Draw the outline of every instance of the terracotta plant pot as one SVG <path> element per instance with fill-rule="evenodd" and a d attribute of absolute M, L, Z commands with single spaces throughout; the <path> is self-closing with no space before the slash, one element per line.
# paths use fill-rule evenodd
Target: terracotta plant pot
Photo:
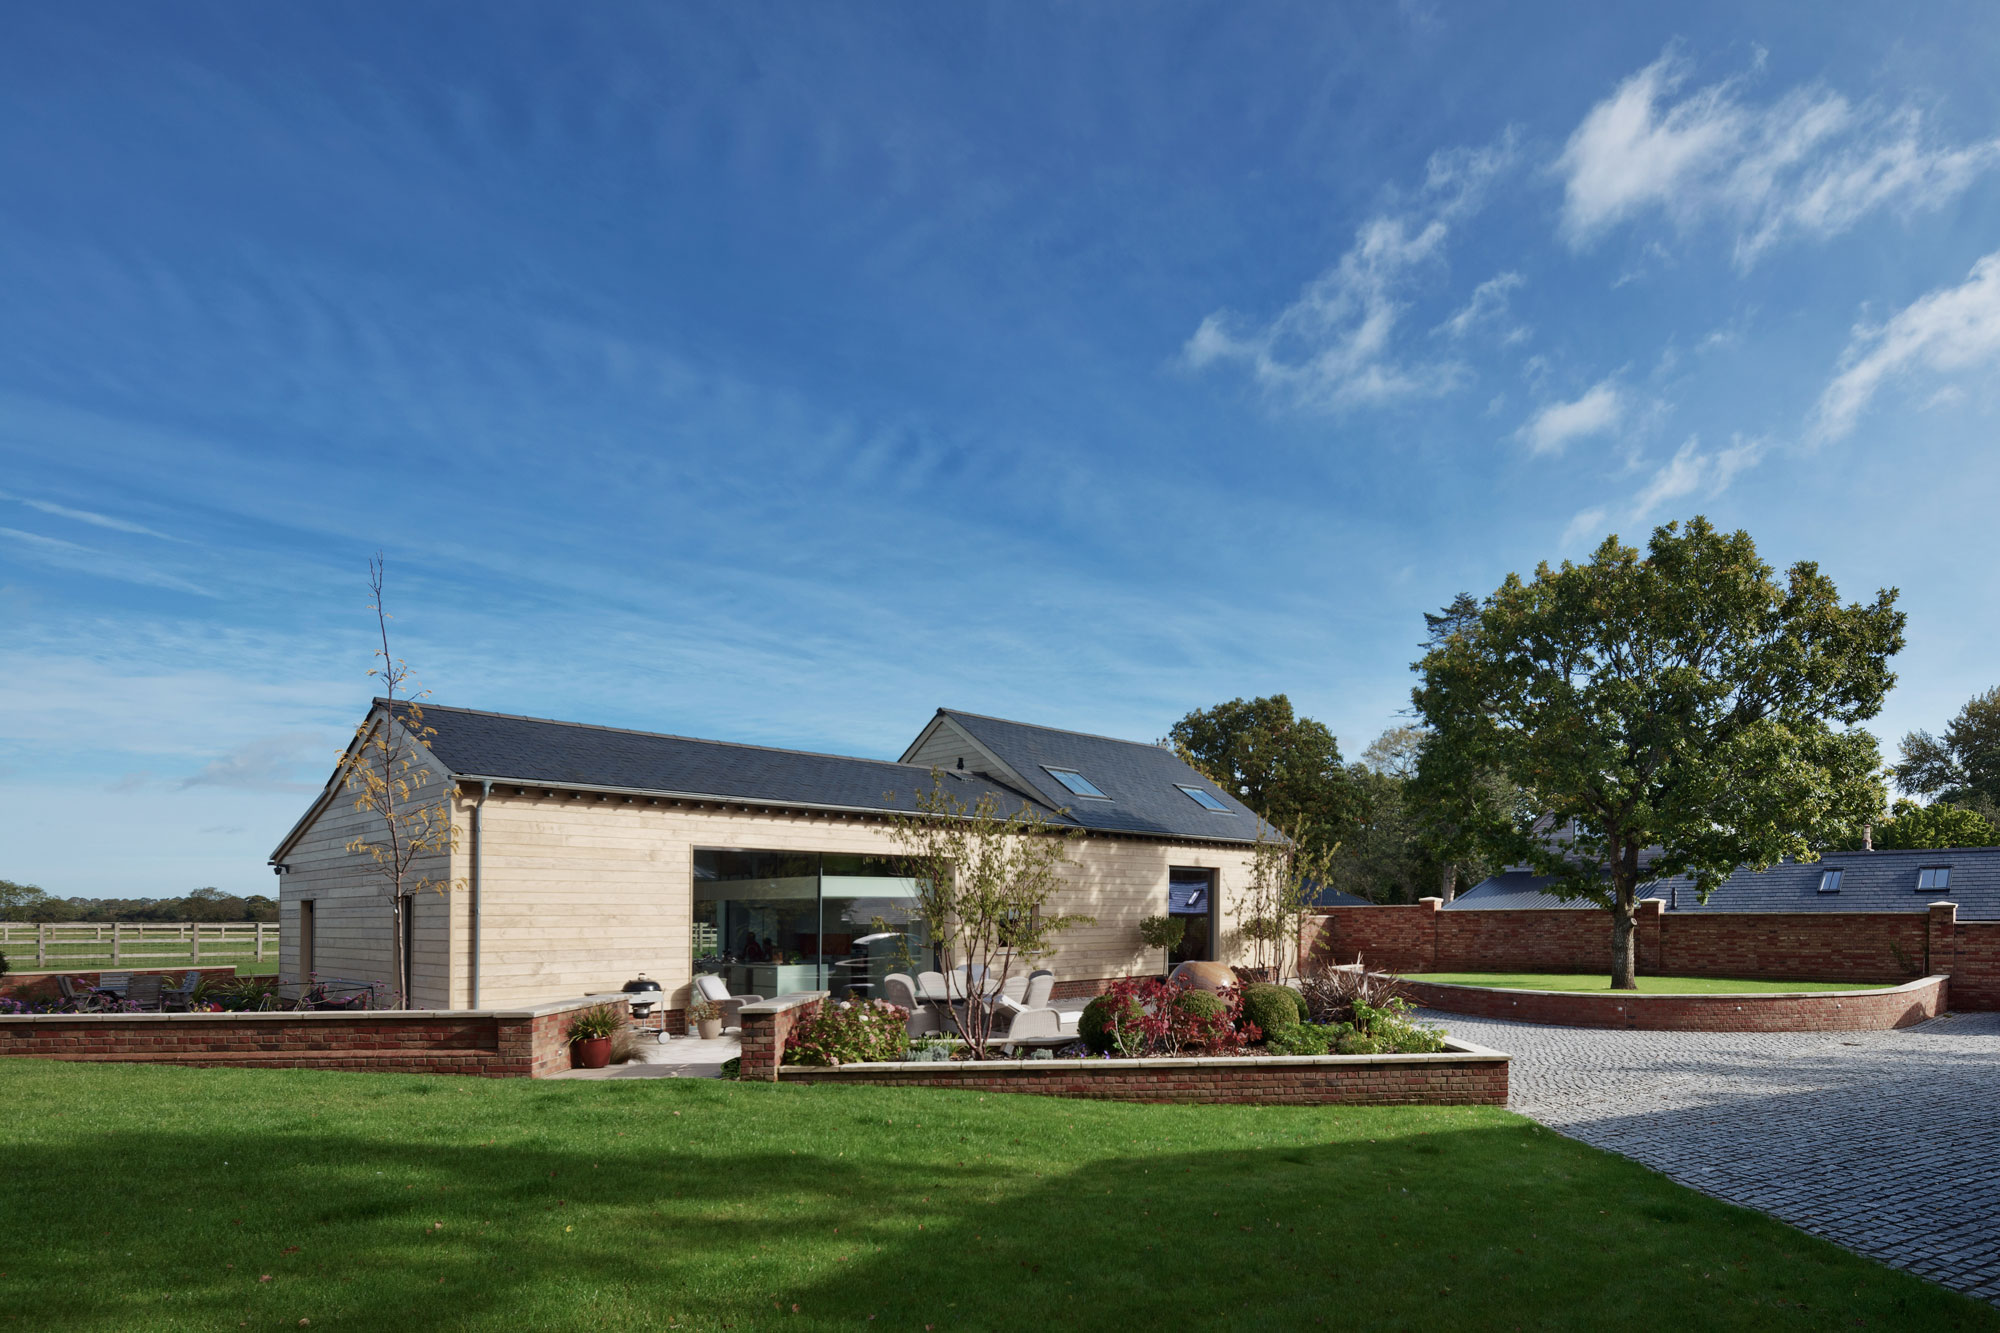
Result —
<path fill-rule="evenodd" d="M 716 1040 L 722 1035 L 723 1027 L 723 1021 L 719 1018 L 710 1018 L 697 1021 L 697 1026 L 699 1037 L 704 1040 Z"/>
<path fill-rule="evenodd" d="M 605 1068 L 610 1062 L 612 1039 L 608 1037 L 575 1040 L 570 1047 L 573 1067 L 587 1069 Z"/>

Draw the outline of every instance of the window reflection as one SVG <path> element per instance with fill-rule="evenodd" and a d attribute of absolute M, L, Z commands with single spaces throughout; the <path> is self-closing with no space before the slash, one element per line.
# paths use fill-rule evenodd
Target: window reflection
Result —
<path fill-rule="evenodd" d="M 893 972 L 915 972 L 930 967 L 929 937 L 918 911 L 916 883 L 899 857 L 754 851 L 696 851 L 694 861 L 693 953 L 696 972 L 722 975 L 732 993 L 771 996 L 803 990 L 827 990 L 836 995 L 882 996 L 884 977 Z"/>

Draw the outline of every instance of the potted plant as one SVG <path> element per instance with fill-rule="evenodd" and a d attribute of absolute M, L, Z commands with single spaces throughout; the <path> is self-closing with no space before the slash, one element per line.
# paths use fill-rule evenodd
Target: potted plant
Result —
<path fill-rule="evenodd" d="M 593 1069 L 606 1067 L 610 1060 L 613 1036 L 624 1026 L 624 1016 L 610 1004 L 599 1003 L 583 1010 L 574 1017 L 567 1028 L 573 1067 Z"/>
<path fill-rule="evenodd" d="M 1184 938 L 1186 927 L 1185 919 L 1170 915 L 1145 917 L 1140 923 L 1139 932 L 1143 943 L 1150 947 L 1164 950 L 1171 957 L 1172 951 L 1180 945 Z"/>
<path fill-rule="evenodd" d="M 701 1039 L 714 1040 L 722 1036 L 723 1018 L 721 1009 L 697 989 L 692 994 L 686 1009 L 686 1019 L 691 1029 L 697 1032 Z"/>

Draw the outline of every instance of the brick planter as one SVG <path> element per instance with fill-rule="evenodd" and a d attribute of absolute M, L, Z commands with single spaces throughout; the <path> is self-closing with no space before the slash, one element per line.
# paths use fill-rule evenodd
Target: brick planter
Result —
<path fill-rule="evenodd" d="M 1506 1105 L 1509 1056 L 1455 1041 L 1438 1054 L 1383 1056 L 1263 1057 L 1211 1057 L 1126 1060 L 1021 1060 L 863 1064 L 826 1068 L 781 1065 L 786 1036 L 825 1001 L 825 992 L 810 992 L 743 1007 L 742 1077 L 774 1082 L 916 1087 L 1144 1102 L 1189 1103 Z"/>
<path fill-rule="evenodd" d="M 0 1058 L 35 1058 L 104 1063 L 132 1062 L 211 1067 L 305 1068 L 414 1073 L 448 1073 L 492 1077 L 544 1077 L 570 1068 L 566 1028 L 575 1011 L 601 1001 L 623 1007 L 630 997 L 614 994 L 555 1002 L 528 1009 L 500 1011 L 407 1011 L 255 1013 L 74 1014 L 0 1016 Z"/>
<path fill-rule="evenodd" d="M 1818 992 L 1671 995 L 1628 992 L 1563 992 L 1493 988 L 1427 981 L 1406 975 L 1396 980 L 1397 990 L 1418 1005 L 1446 1012 L 1564 1026 L 1674 1031 L 1725 1031 L 1754 1032 L 1886 1030 L 1920 1022 L 1945 1012 L 1949 979 L 1940 974 L 1885 990 Z"/>

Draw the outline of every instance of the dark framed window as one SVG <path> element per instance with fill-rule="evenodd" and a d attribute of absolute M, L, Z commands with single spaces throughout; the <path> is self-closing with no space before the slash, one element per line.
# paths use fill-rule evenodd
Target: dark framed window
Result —
<path fill-rule="evenodd" d="M 694 854 L 692 946 L 694 972 L 721 976 L 732 993 L 772 996 L 804 990 L 827 990 L 838 996 L 881 997 L 884 978 L 891 973 L 915 973 L 932 968 L 929 934 L 917 901 L 918 884 L 899 857 L 748 850 L 697 849 Z"/>
<path fill-rule="evenodd" d="M 1177 784 L 1177 788 L 1204 809 L 1234 816 L 1235 812 L 1230 810 L 1214 793 L 1202 788 Z"/>
<path fill-rule="evenodd" d="M 315 970 L 314 954 L 315 946 L 315 900 L 303 898 L 298 905 L 298 955 L 297 960 L 298 980 L 309 981 Z"/>
<path fill-rule="evenodd" d="M 1168 956 L 1169 969 L 1190 961 L 1214 961 L 1216 939 L 1216 871 L 1204 868 L 1169 867 L 1168 915 L 1181 920 L 1185 926 L 1182 941 Z"/>
<path fill-rule="evenodd" d="M 1824 894 L 1835 894 L 1839 892 L 1844 874 L 1844 870 L 1839 868 L 1823 870 L 1819 885 L 1818 892 Z"/>
<path fill-rule="evenodd" d="M 1945 866 L 1919 868 L 1916 892 L 1944 892 L 1950 888 L 1950 867 Z"/>
<path fill-rule="evenodd" d="M 1075 795 L 1089 799 L 1107 800 L 1111 799 L 1094 784 L 1079 772 L 1073 769 L 1044 766 L 1045 770 L 1070 792 Z"/>

